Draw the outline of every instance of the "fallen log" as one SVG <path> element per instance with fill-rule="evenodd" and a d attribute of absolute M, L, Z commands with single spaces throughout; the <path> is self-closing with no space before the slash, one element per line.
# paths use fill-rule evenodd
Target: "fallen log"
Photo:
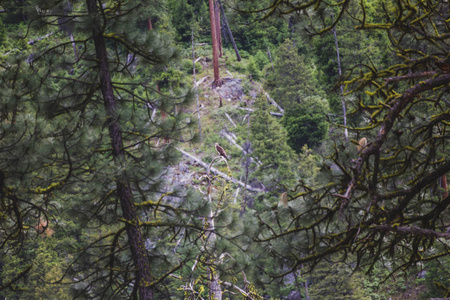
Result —
<path fill-rule="evenodd" d="M 230 177 L 226 174 L 218 170 L 213 167 L 209 168 L 213 173 L 218 175 L 222 177 L 227 180 L 231 181 L 245 188 L 250 191 L 255 192 L 264 192 L 264 190 L 254 188 L 248 185 L 246 185 L 242 182 L 234 178 Z M 208 169 L 209 165 L 198 158 L 192 155 L 185 151 L 178 148 L 175 148 L 179 151 L 184 155 L 189 158 L 193 160 L 200 165 L 206 169 Z"/>

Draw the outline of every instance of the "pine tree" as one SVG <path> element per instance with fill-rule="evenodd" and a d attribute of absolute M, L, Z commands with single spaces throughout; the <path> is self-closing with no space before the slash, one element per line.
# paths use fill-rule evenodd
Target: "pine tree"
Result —
<path fill-rule="evenodd" d="M 309 147 L 317 146 L 327 135 L 329 125 L 327 119 L 327 114 L 329 110 L 328 101 L 317 96 L 310 96 L 302 99 L 300 103 L 296 103 L 291 105 L 287 108 L 283 117 L 283 124 L 286 129 L 289 138 L 288 143 L 298 154 L 305 144 Z"/>
<path fill-rule="evenodd" d="M 275 71 L 274 78 L 269 78 L 267 85 L 268 88 L 272 90 L 271 95 L 283 108 L 287 109 L 292 105 L 301 103 L 303 97 L 312 96 L 319 96 L 323 95 L 319 84 L 315 78 L 311 64 L 306 64 L 304 55 L 299 55 L 291 39 L 287 39 L 278 49 L 275 60 L 274 67 Z"/>
<path fill-rule="evenodd" d="M 389 37 L 390 49 L 395 49 L 395 59 L 384 61 L 380 55 L 377 65 L 367 57 L 362 64 L 358 64 L 364 56 L 346 58 L 353 63 L 348 65 L 343 83 L 347 93 L 355 96 L 350 112 L 359 119 L 350 131 L 356 139 L 366 138 L 367 143 L 358 150 L 359 142 L 354 138 L 355 147 L 337 139 L 333 140 L 332 149 L 323 163 L 320 177 L 324 180 L 319 188 L 314 189 L 300 181 L 296 188 L 297 193 L 291 200 L 301 204 L 301 209 L 293 214 L 285 227 L 274 221 L 265 223 L 266 231 L 260 234 L 260 241 L 265 247 L 281 249 L 280 262 L 291 264 L 294 272 L 302 264 L 312 267 L 335 253 L 343 254 L 342 259 L 355 262 L 354 268 L 366 267 L 369 272 L 380 262 L 390 264 L 392 273 L 403 270 L 417 263 L 449 256 L 448 246 L 442 246 L 450 239 L 448 210 L 450 198 L 438 185 L 438 180 L 450 171 L 450 163 L 448 153 L 448 102 L 446 98 L 450 82 L 449 51 L 443 39 L 448 33 L 448 26 L 443 21 L 449 18 L 447 1 L 439 1 L 435 3 L 386 1 L 381 4 L 376 1 L 368 1 L 359 5 L 357 9 L 346 2 L 331 5 L 320 1 L 302 2 L 290 1 L 284 2 L 272 1 L 264 17 L 270 17 L 275 13 L 295 13 L 309 17 L 313 8 L 320 17 L 307 24 L 308 34 L 326 34 L 347 17 L 357 24 L 344 26 L 347 31 L 361 30 L 371 34 L 383 33 L 381 37 Z M 333 9 L 336 13 L 334 23 L 327 13 Z"/>
<path fill-rule="evenodd" d="M 312 283 L 309 290 L 311 299 L 324 300 L 329 299 L 344 300 L 370 300 L 368 292 L 364 290 L 363 279 L 362 274 L 359 273 L 351 274 L 351 269 L 347 267 L 344 263 L 336 262 L 322 262 L 314 271 L 311 275 Z"/>
<path fill-rule="evenodd" d="M 171 9 L 171 13 L 174 17 L 172 19 L 172 23 L 176 30 L 179 36 L 179 39 L 183 42 L 189 42 L 191 39 L 191 31 L 194 25 L 194 13 L 193 8 L 186 0 L 178 1 L 180 0 L 175 1 L 171 0 L 173 1 L 169 1 L 169 6 Z"/>
<path fill-rule="evenodd" d="M 72 233 L 76 238 L 73 260 L 63 279 L 74 280 L 72 295 L 85 298 L 120 297 L 147 299 L 170 297 L 178 291 L 165 290 L 163 286 L 171 282 L 166 278 L 195 257 L 195 243 L 186 247 L 183 257 L 176 252 L 165 250 L 177 248 L 172 242 L 182 234 L 185 238 L 203 231 L 203 227 L 195 216 L 201 211 L 202 201 L 190 202 L 191 197 L 185 190 L 164 184 L 165 175 L 176 160 L 175 150 L 171 143 L 161 145 L 158 140 L 174 141 L 189 138 L 190 119 L 185 117 L 180 109 L 189 99 L 189 88 L 183 81 L 174 86 L 172 78 L 167 78 L 162 89 L 170 90 L 179 97 L 170 97 L 153 90 L 158 73 L 178 54 L 170 40 L 162 35 L 157 22 L 153 31 L 147 31 L 148 8 L 154 8 L 156 1 L 111 1 L 101 6 L 94 0 L 73 3 L 73 11 L 62 15 L 58 13 L 68 1 L 56 1 L 49 3 L 31 0 L 27 18 L 31 20 L 29 33 L 34 37 L 52 32 L 53 38 L 16 50 L 20 55 L 2 57 L 2 125 L 0 168 L 2 249 L 9 252 L 29 242 L 27 232 L 40 217 L 48 221 L 50 217 L 75 224 Z M 74 21 L 74 42 L 80 54 L 79 59 L 73 57 L 72 40 L 57 28 L 66 21 Z M 29 269 L 25 263 L 9 281 L 3 280 L 1 289 L 11 287 L 13 283 L 24 279 L 31 269 L 31 261 Z M 166 121 L 160 117 L 161 110 L 167 113 Z"/>
<path fill-rule="evenodd" d="M 295 182 L 295 175 L 292 163 L 295 155 L 288 145 L 288 138 L 285 130 L 275 117 L 271 116 L 269 110 L 269 104 L 259 97 L 255 104 L 256 111 L 251 115 L 250 139 L 253 151 L 252 155 L 258 160 L 255 161 L 256 171 L 255 175 L 262 180 L 269 190 L 275 190 L 277 183 L 289 186 Z"/>

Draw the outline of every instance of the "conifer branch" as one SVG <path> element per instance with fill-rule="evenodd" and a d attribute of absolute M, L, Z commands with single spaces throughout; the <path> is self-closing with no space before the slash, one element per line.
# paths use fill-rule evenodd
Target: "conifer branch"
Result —
<path fill-rule="evenodd" d="M 434 230 L 422 228 L 415 226 L 410 227 L 402 226 L 397 226 L 386 224 L 382 224 L 384 225 L 379 225 L 371 227 L 370 229 L 373 230 L 389 232 L 396 232 L 400 234 L 409 234 L 417 236 L 431 237 L 438 238 L 442 238 L 448 240 L 450 239 L 450 232 L 438 232 Z"/>
<path fill-rule="evenodd" d="M 416 96 L 423 92 L 425 92 L 444 85 L 450 83 L 450 74 L 444 74 L 436 78 L 432 78 L 424 82 L 421 82 L 408 89 L 402 94 L 400 98 L 396 100 L 392 107 L 388 112 L 384 120 L 380 125 L 380 129 L 377 138 L 373 141 L 371 145 L 362 150 L 358 159 L 354 160 L 353 176 L 348 185 L 347 192 L 343 195 L 334 195 L 341 198 L 350 199 L 353 192 L 357 185 L 356 184 L 360 178 L 364 166 L 368 161 L 370 156 L 374 154 L 379 153 L 381 148 L 385 142 L 395 122 L 403 111 L 405 107 L 413 101 Z M 345 208 L 348 204 L 344 201 L 342 205 Z"/>

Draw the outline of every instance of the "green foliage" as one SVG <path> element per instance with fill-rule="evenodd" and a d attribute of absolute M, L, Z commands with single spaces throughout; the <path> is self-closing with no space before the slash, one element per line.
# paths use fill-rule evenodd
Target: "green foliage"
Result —
<path fill-rule="evenodd" d="M 286 129 L 289 138 L 288 143 L 298 154 L 302 149 L 305 144 L 309 147 L 317 146 L 327 135 L 328 129 L 328 123 L 326 117 L 327 112 L 329 111 L 329 107 L 327 101 L 317 96 L 310 96 L 301 100 L 301 103 L 290 106 L 285 112 L 283 119 L 283 124 Z"/>
<path fill-rule="evenodd" d="M 254 59 L 259 69 L 259 70 L 263 70 L 266 65 L 270 63 L 269 58 L 267 53 L 261 50 L 258 50 L 254 56 Z"/>
<path fill-rule="evenodd" d="M 210 31 L 211 29 L 210 25 L 209 8 L 208 1 L 198 0 L 188 0 L 188 4 L 191 5 L 194 11 L 195 22 L 191 26 L 195 25 L 194 29 L 194 33 L 200 42 L 211 42 L 211 35 Z M 178 18 L 178 15 L 174 15 L 175 18 Z"/>
<path fill-rule="evenodd" d="M 338 67 L 334 36 L 331 32 L 319 39 L 313 39 L 314 43 L 314 52 L 317 64 L 319 70 L 319 74 L 320 82 L 325 84 L 330 90 L 338 78 Z M 339 40 L 337 41 L 342 41 L 344 39 L 339 36 Z M 341 62 L 344 67 L 348 64 Z M 341 45 L 342 51 L 346 48 Z"/>
<path fill-rule="evenodd" d="M 226 11 L 228 21 L 239 49 L 240 50 L 244 50 L 252 54 L 256 53 L 257 50 L 266 50 L 268 45 L 268 44 L 279 45 L 289 36 L 289 32 L 288 23 L 281 18 L 276 18 L 265 20 L 265 22 L 257 22 L 258 18 L 256 14 L 241 13 L 236 13 L 236 11 L 230 9 Z M 239 9 L 245 11 L 251 11 L 261 9 L 268 6 L 271 1 L 267 0 L 261 1 L 241 1 L 238 5 Z M 225 37 L 225 42 L 228 42 Z"/>
<path fill-rule="evenodd" d="M 174 16 L 171 21 L 177 32 L 178 38 L 181 42 L 190 42 L 191 38 L 194 20 L 194 11 L 193 7 L 189 4 L 187 0 L 168 0 L 169 7 L 171 10 L 171 14 Z"/>
<path fill-rule="evenodd" d="M 2 47 L 5 41 L 6 37 L 6 31 L 5 27 L 1 18 L 0 19 L 0 49 L 2 49 Z"/>
<path fill-rule="evenodd" d="M 302 178 L 306 181 L 308 185 L 312 185 L 317 183 L 316 178 L 320 171 L 319 162 L 319 156 L 314 153 L 312 149 L 308 148 L 308 144 L 304 144 L 299 153 L 299 161 L 298 168 Z"/>
<path fill-rule="evenodd" d="M 2 1 L 1 5 L 4 10 L 8 12 L 8 14 L 7 14 L 3 17 L 6 24 L 17 24 L 28 21 L 30 15 L 28 9 L 29 11 L 29 6 L 32 1 L 33 0 L 12 0 L 10 1 Z"/>
<path fill-rule="evenodd" d="M 295 181 L 295 175 L 292 163 L 295 155 L 287 144 L 288 140 L 286 132 L 275 117 L 270 115 L 270 108 L 268 103 L 260 97 L 256 100 L 255 107 L 255 112 L 251 115 L 250 139 L 253 151 L 252 156 L 261 163 L 258 163 L 256 175 L 262 179 L 264 183 L 271 187 L 269 189 L 274 189 L 277 181 L 288 186 Z"/>
<path fill-rule="evenodd" d="M 427 287 L 427 291 L 423 292 L 421 296 L 426 299 L 431 298 L 435 298 L 450 297 L 450 272 L 448 266 L 450 263 L 450 257 L 446 257 L 427 263 L 425 268 L 426 272 L 425 276 L 424 281 Z"/>
<path fill-rule="evenodd" d="M 309 96 L 324 95 L 314 75 L 315 73 L 312 65 L 305 62 L 305 57 L 301 55 L 298 55 L 297 50 L 292 41 L 288 39 L 277 49 L 275 61 L 274 63 L 275 73 L 268 78 L 266 85 L 268 89 L 272 90 L 271 95 L 280 105 L 287 109 L 290 107 L 302 102 L 302 98 Z"/>
<path fill-rule="evenodd" d="M 336 128 L 330 147 L 325 144 L 315 149 L 325 154 L 317 180 L 324 180 L 314 187 L 308 186 L 305 181 L 299 181 L 289 200 L 289 209 L 294 202 L 300 202 L 298 210 L 283 214 L 268 210 L 260 218 L 263 229 L 258 238 L 263 247 L 270 249 L 275 248 L 281 262 L 292 266 L 292 272 L 309 263 L 311 268 L 338 253 L 344 262 L 355 262 L 354 269 L 365 268 L 371 273 L 378 264 L 382 264 L 390 274 L 427 261 L 449 256 L 448 233 L 450 199 L 440 186 L 450 171 L 448 152 L 448 88 L 450 77 L 448 73 L 450 52 L 442 37 L 447 35 L 448 27 L 442 20 L 449 18 L 447 3 L 440 1 L 435 3 L 390 1 L 338 2 L 331 4 L 320 1 L 272 1 L 263 12 L 265 18 L 281 14 L 289 18 L 298 16 L 308 21 L 303 23 L 308 33 L 320 35 L 320 39 L 316 40 L 313 53 L 317 68 L 313 65 L 305 66 L 305 58 L 297 55 L 296 47 L 289 40 L 280 47 L 275 59 L 276 67 L 274 77 L 268 77 L 266 85 L 272 92 L 273 98 L 285 108 L 285 126 L 288 132 L 307 137 L 320 125 L 305 131 L 295 125 L 317 122 L 319 117 L 312 118 L 306 110 L 300 111 L 303 99 L 310 97 L 326 98 L 312 89 L 319 85 L 309 83 L 308 78 L 320 75 L 321 84 L 329 89 L 342 85 L 352 118 L 349 129 L 351 142 L 344 139 L 340 128 Z M 338 82 L 337 61 L 333 30 L 336 31 L 344 73 Z M 362 137 L 368 143 L 362 147 L 354 147 Z M 408 281 L 399 281 L 398 287 L 408 289 Z M 409 26 L 417 21 L 421 27 Z M 313 140 L 318 143 L 323 137 Z M 270 196 L 263 200 L 272 201 Z M 299 140 L 300 145 L 307 142 Z"/>
<path fill-rule="evenodd" d="M 247 70 L 252 79 L 256 80 L 260 80 L 261 78 L 261 70 L 254 57 L 253 56 L 248 59 Z"/>
<path fill-rule="evenodd" d="M 309 288 L 309 292 L 311 299 L 324 300 L 329 299 L 344 300 L 372 300 L 368 293 L 364 288 L 363 281 L 363 276 L 359 273 L 352 274 L 352 270 L 342 263 L 324 262 L 317 267 L 312 274 L 312 283 Z"/>
<path fill-rule="evenodd" d="M 173 67 L 169 67 L 171 68 L 166 68 L 164 71 L 158 72 L 154 75 L 154 81 L 158 84 L 159 88 L 164 90 L 175 89 L 180 90 L 181 87 L 187 83 L 184 80 L 184 74 L 179 70 Z"/>
<path fill-rule="evenodd" d="M 182 62 L 181 67 L 183 71 L 190 75 L 193 74 L 193 64 L 192 60 L 188 59 L 183 59 Z M 202 66 L 198 61 L 195 65 L 196 73 L 200 73 L 202 70 Z"/>
<path fill-rule="evenodd" d="M 226 60 L 226 64 L 227 68 L 233 71 L 239 72 L 241 73 L 245 73 L 246 69 L 246 61 L 237 61 L 237 59 L 235 53 L 229 49 L 224 49 L 224 55 L 227 59 Z"/>
<path fill-rule="evenodd" d="M 204 145 L 193 144 L 195 153 L 207 163 L 216 157 L 213 142 L 222 142 L 217 133 L 222 129 L 225 110 L 237 124 L 237 143 L 250 151 L 244 158 L 237 147 L 227 148 L 229 169 L 223 161 L 214 166 L 243 182 L 248 161 L 248 185 L 266 190 L 258 195 L 214 176 L 213 202 L 208 204 L 207 197 L 185 190 L 191 182 L 205 192 L 204 169 L 198 166 L 188 169 L 193 181 L 184 181 L 187 172 L 176 165 L 179 155 L 174 146 L 177 140 L 190 140 L 195 133 L 190 88 L 192 69 L 190 41 L 211 43 L 207 0 L 106 1 L 100 16 L 117 107 L 113 115 L 104 110 L 101 76 L 93 40 L 93 16 L 88 16 L 85 1 L 72 1 L 70 12 L 63 9 L 68 1 L 3 0 L 0 24 L 0 220 L 0 287 L 0 296 L 10 299 L 137 298 L 135 269 L 129 236 L 118 193 L 118 178 L 127 178 L 136 210 L 155 286 L 154 299 L 181 299 L 189 293 L 182 287 L 193 286 L 192 297 L 209 297 L 208 267 L 218 271 L 221 280 L 246 289 L 254 283 L 266 298 L 289 298 L 296 292 L 304 294 L 308 283 L 311 299 L 389 299 L 408 292 L 413 284 L 424 290 L 421 297 L 448 297 L 448 201 L 438 183 L 442 175 L 450 172 L 448 160 L 448 72 L 438 67 L 449 58 L 447 42 L 449 13 L 445 2 L 374 1 L 329 3 L 321 1 L 224 1 L 227 17 L 244 61 L 238 63 L 225 35 L 221 68 L 247 75 L 264 82 L 266 91 L 286 110 L 282 122 L 268 113 L 275 109 L 260 97 L 251 107 L 255 84 L 248 76 L 240 82 L 247 98 L 238 104 L 231 101 L 219 110 L 208 107 L 208 99 L 201 94 Z M 349 108 L 350 140 L 368 139 L 368 145 L 362 151 L 343 139 L 341 127 L 331 128 L 329 139 L 326 115 L 330 110 L 332 122 L 341 123 L 340 83 L 346 88 L 345 100 Z M 115 122 L 120 126 L 125 156 L 114 159 L 108 128 Z M 396 270 L 408 268 L 415 264 L 426 271 L 425 278 L 416 280 L 414 272 L 383 285 L 381 280 Z M 52 220 L 53 238 L 36 238 L 33 227 L 43 215 Z M 61 11 L 74 16 L 73 36 L 78 59 L 66 31 L 61 31 Z M 214 209 L 215 230 L 206 232 L 217 234 L 215 244 L 206 250 L 205 219 Z M 311 36 L 337 19 L 335 26 L 343 74 L 339 79 L 334 34 L 329 27 L 317 38 Z M 241 14 L 237 11 L 265 9 L 275 17 L 257 21 L 265 12 Z M 196 47 L 196 57 L 211 55 L 211 46 Z M 237 299 L 237 290 L 223 286 L 224 298 Z M 255 112 L 237 111 L 231 105 L 250 106 Z M 348 264 L 328 260 L 333 253 L 346 254 L 338 257 Z M 186 47 L 185 52 L 176 51 L 173 39 Z M 298 272 L 317 266 L 308 278 Z M 266 52 L 269 47 L 274 61 L 274 73 Z M 250 121 L 250 143 L 246 143 L 248 117 Z M 147 20 L 151 18 L 154 30 L 147 31 Z M 371 272 L 367 277 L 349 267 Z M 210 73 L 197 63 L 196 72 Z M 173 60 L 182 53 L 184 60 Z"/>
<path fill-rule="evenodd" d="M 45 241 L 39 238 L 35 243 L 29 245 L 36 248 L 28 247 L 17 253 L 9 253 L 2 255 L 0 273 L 2 283 L 5 284 L 15 278 L 32 260 L 33 264 L 31 270 L 27 272 L 26 276 L 13 283 L 9 290 L 0 291 L 0 296 L 7 298 L 19 297 L 22 299 L 72 299 L 70 292 L 69 286 L 59 281 L 67 267 L 67 263 L 66 258 L 59 256 L 52 245 L 52 238 L 49 238 Z"/>
<path fill-rule="evenodd" d="M 193 99 L 182 72 L 169 63 L 179 54 L 169 38 L 157 27 L 151 31 L 142 28 L 142 14 L 144 19 L 153 13 L 146 8 L 157 7 L 156 1 L 110 1 L 101 7 L 95 7 L 97 1 L 78 2 L 68 14 L 77 19 L 74 30 L 75 47 L 80 55 L 76 58 L 71 39 L 65 32 L 58 31 L 56 6 L 44 2 L 32 2 L 33 21 L 29 28 L 29 35 L 34 37 L 45 32 L 55 31 L 53 37 L 33 44 L 34 59 L 25 63 L 28 56 L 27 49 L 20 49 L 20 55 L 2 57 L 0 80 L 2 84 L 0 154 L 1 221 L 2 252 L 10 253 L 32 242 L 25 233 L 40 216 L 48 216 L 56 206 L 61 224 L 69 225 L 62 232 L 73 235 L 76 241 L 61 238 L 58 243 L 63 259 L 72 262 L 68 265 L 38 264 L 53 259 L 48 250 L 22 258 L 16 264 L 38 265 L 22 275 L 12 263 L 6 270 L 21 275 L 16 284 L 26 283 L 26 278 L 41 285 L 43 280 L 54 281 L 62 277 L 72 283 L 71 288 L 74 297 L 89 298 L 136 298 L 138 289 L 146 289 L 151 280 L 165 277 L 168 270 L 193 259 L 195 245 L 186 246 L 191 250 L 178 260 L 178 253 L 166 250 L 175 248 L 173 241 L 178 234 L 189 235 L 183 228 L 188 222 L 201 232 L 202 226 L 191 217 L 201 211 L 202 201 L 195 201 L 194 211 L 188 213 L 191 200 L 198 198 L 183 187 L 165 182 L 165 175 L 180 155 L 170 142 L 194 137 L 189 127 L 194 124 L 188 115 L 184 115 L 181 108 Z M 26 298 L 37 299 L 50 292 L 60 299 L 68 298 L 44 286 L 33 290 L 37 294 Z M 138 283 L 135 278 L 145 273 L 155 276 Z M 158 288 L 155 297 L 167 298 L 170 293 Z M 174 229 L 174 236 L 163 233 L 168 228 Z M 151 259 L 151 269 L 144 270 Z M 141 263 L 137 263 L 136 257 L 141 257 Z"/>

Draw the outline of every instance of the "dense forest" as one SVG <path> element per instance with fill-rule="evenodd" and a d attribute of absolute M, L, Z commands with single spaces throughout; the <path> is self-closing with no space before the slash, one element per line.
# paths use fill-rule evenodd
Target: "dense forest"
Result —
<path fill-rule="evenodd" d="M 450 299 L 450 247 L 450 199 L 447 182 L 450 165 L 450 0 L 365 0 L 359 1 L 273 0 L 0 0 L 0 299 L 262 299 L 315 300 Z"/>

